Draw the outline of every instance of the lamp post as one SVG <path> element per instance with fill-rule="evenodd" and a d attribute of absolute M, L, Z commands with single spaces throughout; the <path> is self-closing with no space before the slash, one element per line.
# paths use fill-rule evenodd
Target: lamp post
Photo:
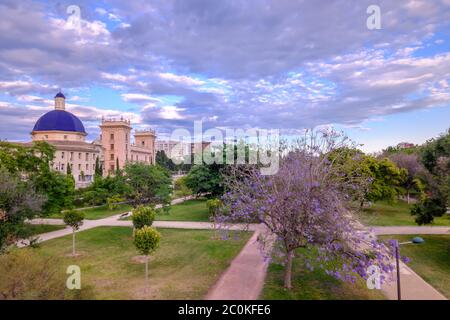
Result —
<path fill-rule="evenodd" d="M 416 237 L 411 240 L 412 241 L 403 242 L 399 243 L 398 240 L 393 240 L 396 242 L 394 243 L 395 249 L 396 271 L 397 277 L 397 299 L 401 301 L 401 289 L 400 272 L 400 268 L 399 264 L 400 256 L 399 249 L 400 245 L 411 244 L 419 244 L 424 242 L 424 239 L 420 237 Z"/>

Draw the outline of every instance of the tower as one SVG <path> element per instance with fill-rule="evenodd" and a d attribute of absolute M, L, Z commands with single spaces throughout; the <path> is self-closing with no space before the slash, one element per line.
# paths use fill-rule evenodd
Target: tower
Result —
<path fill-rule="evenodd" d="M 105 173 L 114 173 L 115 170 L 123 168 L 128 160 L 129 161 L 131 153 L 130 140 L 131 125 L 129 120 L 119 119 L 121 120 L 110 119 L 106 120 L 102 118 L 102 124 L 100 125 L 101 131 L 101 142 L 104 152 L 104 169 Z M 118 163 L 119 168 L 116 167 Z"/>
<path fill-rule="evenodd" d="M 155 145 L 156 135 L 154 130 L 136 130 L 134 135 L 135 141 L 135 145 L 138 147 L 146 149 L 150 151 L 151 153 L 150 163 L 155 165 L 155 154 L 156 156 L 155 149 Z"/>
<path fill-rule="evenodd" d="M 55 110 L 65 110 L 65 98 L 64 94 L 60 91 L 55 95 Z"/>

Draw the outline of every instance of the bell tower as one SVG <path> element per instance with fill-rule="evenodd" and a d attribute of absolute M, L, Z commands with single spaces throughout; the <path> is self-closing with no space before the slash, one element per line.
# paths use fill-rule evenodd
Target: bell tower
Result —
<path fill-rule="evenodd" d="M 105 173 L 110 173 L 114 174 L 115 170 L 121 169 L 125 166 L 126 162 L 130 160 L 131 153 L 130 140 L 131 125 L 129 120 L 121 118 L 120 120 L 112 119 L 102 119 L 102 124 L 100 125 L 101 131 L 101 142 L 104 152 L 104 167 Z M 116 168 L 118 164 L 119 168 Z"/>

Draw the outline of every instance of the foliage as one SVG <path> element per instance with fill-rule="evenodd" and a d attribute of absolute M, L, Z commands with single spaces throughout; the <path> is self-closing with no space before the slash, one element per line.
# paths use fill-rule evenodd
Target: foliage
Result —
<path fill-rule="evenodd" d="M 219 169 L 221 167 L 218 165 L 207 165 L 204 164 L 200 165 L 194 165 L 187 175 L 185 179 L 185 183 L 188 188 L 192 190 L 193 194 L 198 195 L 205 193 L 213 197 L 220 196 L 223 192 L 222 176 Z"/>
<path fill-rule="evenodd" d="M 117 208 L 120 203 L 124 201 L 125 200 L 118 195 L 115 195 L 108 198 L 107 197 L 107 202 L 108 208 L 109 210 L 113 210 Z"/>
<path fill-rule="evenodd" d="M 59 259 L 53 256 L 41 255 L 38 251 L 27 248 L 23 249 L 17 249 L 7 254 L 0 256 L 0 300 L 39 300 L 62 299 L 94 299 L 93 291 L 91 287 L 83 286 L 81 290 L 68 290 L 66 287 L 66 275 L 64 271 L 61 267 L 62 263 Z"/>
<path fill-rule="evenodd" d="M 186 176 L 185 176 L 178 178 L 174 183 L 174 192 L 175 196 L 180 197 L 186 198 L 188 196 L 192 195 L 192 190 L 188 188 L 188 187 L 186 184 Z"/>
<path fill-rule="evenodd" d="M 406 176 L 402 183 L 402 187 L 406 190 L 408 202 L 409 204 L 409 198 L 410 192 L 414 190 L 420 194 L 424 192 L 424 186 L 422 182 L 424 180 L 426 180 L 426 172 L 425 168 L 421 162 L 418 155 L 414 153 L 399 153 L 394 154 L 389 157 L 398 167 L 406 170 Z"/>
<path fill-rule="evenodd" d="M 384 273 L 393 270 L 390 248 L 374 240 L 369 241 L 364 233 L 357 229 L 355 219 L 351 213 L 353 199 L 349 194 L 364 185 L 364 181 L 359 181 L 357 176 L 349 179 L 341 174 L 342 167 L 329 159 L 330 153 L 338 156 L 340 151 L 351 147 L 347 138 L 335 132 L 323 131 L 325 132 L 309 132 L 291 148 L 283 151 L 284 157 L 280 159 L 280 167 L 276 174 L 263 176 L 257 168 L 249 166 L 236 166 L 233 173 L 227 176 L 225 183 L 228 191 L 224 197 L 224 201 L 230 212 L 225 221 L 243 221 L 250 223 L 256 220 L 265 225 L 270 232 L 259 237 L 263 244 L 269 243 L 273 234 L 281 246 L 281 252 L 285 257 L 285 288 L 291 288 L 291 277 L 293 253 L 298 248 L 316 248 L 318 252 L 317 260 L 327 273 L 339 279 L 355 281 L 355 273 L 366 279 L 368 267 L 373 264 L 378 265 Z M 327 262 L 335 258 L 343 264 L 331 265 Z"/>
<path fill-rule="evenodd" d="M 126 182 L 125 178 L 121 175 L 117 175 L 113 176 L 106 176 L 108 177 L 97 176 L 92 184 L 88 187 L 83 190 L 81 196 L 86 204 L 93 205 L 97 205 L 106 204 L 108 197 L 115 197 L 115 196 L 123 198 L 130 192 L 131 188 Z"/>
<path fill-rule="evenodd" d="M 156 159 L 156 164 L 157 164 L 169 171 L 173 171 L 177 170 L 177 165 L 167 156 L 163 150 L 158 150 L 155 157 Z"/>
<path fill-rule="evenodd" d="M 132 221 L 135 228 L 138 229 L 142 228 L 145 226 L 150 226 L 152 225 L 156 214 L 155 209 L 149 206 L 137 206 L 139 207 L 133 209 L 132 212 Z"/>
<path fill-rule="evenodd" d="M 66 225 L 70 226 L 74 230 L 78 230 L 79 228 L 83 223 L 84 218 L 84 214 L 82 211 L 78 210 L 68 210 L 63 213 L 63 220 Z"/>
<path fill-rule="evenodd" d="M 161 236 L 159 232 L 156 229 L 149 226 L 145 226 L 136 230 L 134 236 L 134 244 L 136 248 L 140 253 L 144 255 L 148 255 L 155 251 L 158 247 L 160 242 Z"/>
<path fill-rule="evenodd" d="M 3 168 L 0 168 L 0 253 L 9 245 L 14 243 L 18 239 L 26 236 L 24 221 L 27 219 L 31 219 L 36 215 L 40 213 L 46 200 L 45 196 L 36 193 L 31 183 L 27 181 L 22 181 L 15 175 L 7 171 Z"/>
<path fill-rule="evenodd" d="M 447 210 L 445 201 L 442 197 L 438 198 L 431 198 L 427 197 L 422 201 L 414 205 L 411 210 L 411 215 L 415 216 L 415 222 L 419 225 L 429 224 L 433 222 L 434 217 L 439 217 L 444 215 Z"/>
<path fill-rule="evenodd" d="M 223 207 L 223 202 L 219 199 L 210 199 L 206 201 L 206 205 L 208 209 L 210 217 L 211 218 L 213 218 L 220 213 L 220 212 Z"/>
<path fill-rule="evenodd" d="M 142 204 L 150 204 L 155 205 L 159 203 L 166 204 L 170 204 L 171 188 L 171 183 L 170 174 L 163 168 L 157 165 L 148 165 L 141 163 L 128 163 L 125 167 L 126 179 L 127 183 L 130 187 L 130 191 L 127 196 L 129 200 L 131 200 L 135 206 Z"/>
<path fill-rule="evenodd" d="M 44 141 L 38 141 L 29 146 L 24 146 L 17 144 L 6 142 L 0 142 L 0 166 L 6 169 L 7 171 L 32 183 L 33 187 L 37 193 L 45 195 L 47 200 L 43 207 L 43 211 L 45 214 L 59 212 L 63 207 L 68 207 L 72 206 L 75 184 L 72 176 L 62 174 L 51 169 L 51 165 L 54 158 L 55 148 Z"/>

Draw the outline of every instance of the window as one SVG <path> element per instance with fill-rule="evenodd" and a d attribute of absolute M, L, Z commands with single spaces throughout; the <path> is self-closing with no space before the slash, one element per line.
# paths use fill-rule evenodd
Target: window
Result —
<path fill-rule="evenodd" d="M 48 139 L 48 135 L 45 135 L 45 139 Z"/>
<path fill-rule="evenodd" d="M 131 157 L 131 161 L 133 161 L 134 156 L 132 154 Z"/>
<path fill-rule="evenodd" d="M 67 140 L 67 135 L 64 135 L 64 140 Z"/>
<path fill-rule="evenodd" d="M 141 141 L 141 145 L 144 146 L 145 145 L 144 141 Z"/>
<path fill-rule="evenodd" d="M 61 164 L 61 171 L 64 171 L 64 164 Z"/>
<path fill-rule="evenodd" d="M 136 161 L 138 161 L 138 157 L 139 158 L 137 154 L 136 156 Z"/>
<path fill-rule="evenodd" d="M 126 134 L 125 136 L 126 142 L 128 139 L 128 134 Z"/>
<path fill-rule="evenodd" d="M 65 153 L 66 152 L 62 152 L 61 154 L 61 158 L 64 159 Z"/>
<path fill-rule="evenodd" d="M 110 156 L 110 160 L 114 160 L 114 154 L 111 154 Z"/>
<path fill-rule="evenodd" d="M 115 167 L 114 165 L 110 165 L 110 170 L 113 171 L 114 171 Z"/>
<path fill-rule="evenodd" d="M 73 159 L 73 152 L 70 152 L 70 161 L 74 160 Z"/>
<path fill-rule="evenodd" d="M 86 153 L 85 160 L 88 161 L 89 159 L 89 153 Z"/>
<path fill-rule="evenodd" d="M 110 135 L 110 140 L 114 140 L 114 135 L 112 132 Z"/>
<path fill-rule="evenodd" d="M 86 165 L 86 171 L 90 170 L 89 169 L 89 165 L 87 163 Z"/>
<path fill-rule="evenodd" d="M 114 144 L 110 144 L 110 150 L 114 150 Z"/>
<path fill-rule="evenodd" d="M 95 164 L 92 165 L 92 170 L 95 170 Z"/>
<path fill-rule="evenodd" d="M 82 153 L 79 153 L 78 156 L 78 157 L 81 161 Z"/>
<path fill-rule="evenodd" d="M 78 164 L 78 169 L 80 172 L 81 168 L 81 164 Z"/>

